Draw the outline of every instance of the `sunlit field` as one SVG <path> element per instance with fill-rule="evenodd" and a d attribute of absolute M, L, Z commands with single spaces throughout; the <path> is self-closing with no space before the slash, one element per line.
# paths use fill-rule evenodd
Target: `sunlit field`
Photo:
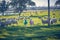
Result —
<path fill-rule="evenodd" d="M 23 18 L 25 17 L 26 17 L 28 22 L 27 26 L 28 26 L 29 28 L 30 24 L 29 22 L 31 18 L 34 22 L 34 25 L 32 26 L 34 26 L 38 25 L 43 26 L 41 18 L 40 20 L 39 17 L 42 17 L 44 21 L 46 18 L 45 17 L 49 18 L 48 17 L 48 11 L 47 10 L 41 11 L 39 10 L 35 11 L 37 10 L 33 11 L 30 11 L 22 12 L 20 16 L 22 19 L 18 20 L 20 21 L 17 20 L 18 22 L 18 24 L 15 24 L 13 25 L 14 24 L 10 25 L 10 26 L 14 25 L 12 26 L 25 26 L 23 22 L 24 21 Z M 60 20 L 59 22 L 60 16 L 60 10 L 55 10 L 57 11 L 51 11 L 50 14 L 50 18 L 56 17 L 55 18 L 57 19 L 57 23 L 55 24 L 60 24 Z M 0 16 L 0 18 L 7 18 L 5 19 L 12 18 L 16 18 L 16 19 L 18 18 L 18 14 L 13 14 L 15 15 L 4 16 Z M 54 14 L 55 14 L 55 15 L 54 16 Z M 29 17 L 29 18 L 28 19 L 28 17 Z M 46 23 L 46 25 L 47 25 L 47 24 Z"/>
<path fill-rule="evenodd" d="M 18 24 L 12 24 L 7 26 L 7 27 L 0 27 L 0 38 L 1 40 L 60 40 L 60 22 L 59 19 L 60 19 L 60 10 L 52 11 L 50 12 L 50 18 L 52 18 L 54 17 L 57 18 L 57 23 L 54 24 L 52 25 L 52 23 L 50 27 L 48 27 L 48 24 L 42 24 L 42 22 L 41 19 L 38 18 L 41 17 L 45 20 L 46 19 L 45 17 L 47 17 L 48 16 L 48 11 L 47 10 L 41 11 L 41 10 L 37 10 L 37 11 L 26 11 L 26 12 L 23 12 L 21 13 L 20 17 L 22 17 L 22 19 L 16 21 L 18 21 Z M 0 16 L 0 18 L 5 18 L 8 19 L 8 18 L 16 18 L 17 19 L 18 18 L 18 14 L 14 14 L 14 15 L 5 15 L 5 16 Z M 26 17 L 27 18 L 28 24 L 27 25 L 24 25 L 24 23 L 23 23 L 24 20 L 23 18 Z M 31 26 L 29 22 L 30 22 L 30 19 L 32 19 L 34 21 L 34 25 Z M 55 14 L 55 15 L 52 15 Z M 54 12 L 56 12 L 54 13 Z M 28 18 L 28 17 L 30 17 Z"/>

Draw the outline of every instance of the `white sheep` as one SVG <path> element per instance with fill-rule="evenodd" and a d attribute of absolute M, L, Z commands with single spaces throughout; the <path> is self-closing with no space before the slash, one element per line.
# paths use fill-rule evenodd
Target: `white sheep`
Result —
<path fill-rule="evenodd" d="M 48 22 L 48 20 L 45 20 L 41 19 L 41 20 L 43 24 L 47 24 Z"/>
<path fill-rule="evenodd" d="M 5 22 L 1 22 L 0 20 L 0 25 L 1 27 L 5 27 L 5 25 L 6 27 Z"/>
<path fill-rule="evenodd" d="M 17 24 L 17 20 L 13 19 L 8 19 L 5 21 L 6 25 Z"/>
<path fill-rule="evenodd" d="M 51 20 L 50 18 L 50 24 L 52 24 L 57 23 L 57 19 L 56 18 L 52 18 Z M 48 24 L 49 20 L 47 19 L 48 20 L 44 20 L 41 18 L 42 23 L 44 24 Z"/>
<path fill-rule="evenodd" d="M 56 18 L 52 18 L 50 21 L 51 24 L 57 23 L 57 19 Z"/>

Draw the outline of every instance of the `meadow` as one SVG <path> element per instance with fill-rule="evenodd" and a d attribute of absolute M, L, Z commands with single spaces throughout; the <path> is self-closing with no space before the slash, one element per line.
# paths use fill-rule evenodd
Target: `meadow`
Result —
<path fill-rule="evenodd" d="M 21 15 L 21 17 L 29 17 L 34 21 L 34 25 L 32 27 L 29 23 L 30 19 L 26 19 L 28 20 L 27 28 L 23 23 L 23 19 L 19 20 L 18 23 L 19 24 L 16 24 L 12 25 L 14 24 L 7 26 L 9 27 L 0 27 L 0 40 L 60 40 L 60 20 L 59 22 L 60 14 L 60 10 L 56 10 L 55 13 L 55 15 L 53 15 L 54 12 L 52 10 L 50 13 L 51 16 L 49 17 L 53 18 L 55 16 L 56 19 L 57 17 L 58 22 L 56 24 L 52 25 L 50 26 L 52 27 L 48 27 L 47 24 L 45 25 L 42 24 L 41 19 L 37 18 L 41 16 L 44 20 L 47 19 L 43 17 L 48 15 L 48 11 L 46 10 L 42 11 L 37 11 L 37 14 L 35 10 L 34 12 L 32 11 L 28 11 L 25 13 L 24 11 Z M 0 16 L 0 18 L 18 18 L 18 14 L 14 15 L 10 15 L 8 16 L 4 15 L 6 16 Z"/>
<path fill-rule="evenodd" d="M 42 17 L 44 20 L 48 18 L 48 11 L 46 10 L 43 11 L 43 10 L 37 10 L 37 11 L 36 10 L 35 11 L 31 11 L 31 10 L 29 11 L 27 10 L 26 12 L 23 12 L 21 13 L 20 17 L 24 18 L 25 17 L 27 18 L 28 24 L 27 25 L 29 27 L 30 26 L 30 23 L 29 22 L 30 22 L 30 19 L 32 19 L 34 21 L 34 25 L 33 26 L 40 25 L 40 26 L 43 26 L 41 19 L 39 19 L 39 17 Z M 50 18 L 53 18 L 54 16 L 57 19 L 57 23 L 56 24 L 60 24 L 59 18 L 60 19 L 60 10 L 52 11 L 50 12 Z M 18 21 L 18 24 L 14 24 L 14 25 L 13 24 L 9 26 L 26 26 L 24 24 L 23 21 L 25 21 L 22 19 Z M 7 18 L 16 18 L 17 19 L 18 18 L 18 14 L 10 15 L 9 16 L 0 16 L 0 18 L 6 18 L 7 19 Z M 28 18 L 28 17 L 30 17 Z M 29 19 L 29 18 L 31 18 Z M 47 26 L 47 24 L 46 25 Z M 46 18 L 45 18 L 46 17 Z"/>

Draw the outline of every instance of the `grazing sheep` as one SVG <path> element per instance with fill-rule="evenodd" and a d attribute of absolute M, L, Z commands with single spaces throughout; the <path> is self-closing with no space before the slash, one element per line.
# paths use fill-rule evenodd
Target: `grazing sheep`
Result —
<path fill-rule="evenodd" d="M 43 24 L 47 24 L 48 22 L 48 20 L 45 20 L 41 19 L 41 20 Z"/>
<path fill-rule="evenodd" d="M 6 25 L 11 25 L 11 21 L 8 20 L 6 21 L 5 22 Z"/>
<path fill-rule="evenodd" d="M 5 21 L 4 22 L 0 21 L 0 26 L 4 26 L 2 27 L 7 26 L 13 24 L 17 24 L 17 20 L 10 18 L 12 19 L 4 19 Z"/>
<path fill-rule="evenodd" d="M 5 27 L 6 26 L 5 23 L 0 21 L 0 27 Z"/>
<path fill-rule="evenodd" d="M 6 25 L 17 24 L 17 20 L 13 19 L 7 19 L 5 22 Z"/>
<path fill-rule="evenodd" d="M 52 18 L 51 20 L 50 18 L 50 23 L 53 24 L 57 22 L 57 19 L 56 18 Z M 48 24 L 49 21 L 47 20 L 49 19 L 45 20 L 44 20 L 41 18 L 42 23 L 44 24 Z"/>
<path fill-rule="evenodd" d="M 55 18 L 53 18 L 50 20 L 51 24 L 57 23 L 57 19 Z"/>
<path fill-rule="evenodd" d="M 13 19 L 11 20 L 12 24 L 17 24 L 17 20 Z"/>

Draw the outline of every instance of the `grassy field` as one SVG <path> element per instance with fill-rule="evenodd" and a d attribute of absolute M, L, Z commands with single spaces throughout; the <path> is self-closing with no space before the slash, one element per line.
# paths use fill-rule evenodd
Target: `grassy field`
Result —
<path fill-rule="evenodd" d="M 60 10 L 56 10 L 55 13 L 55 17 L 57 18 L 58 22 L 56 24 L 52 25 L 51 26 L 51 27 L 46 26 L 48 25 L 43 25 L 41 21 L 42 20 L 37 17 L 40 16 L 43 18 L 45 18 L 43 17 L 48 15 L 47 12 L 48 14 L 47 10 L 45 11 L 38 11 L 37 14 L 35 12 L 31 12 L 31 14 L 29 10 L 29 12 L 27 11 L 26 13 L 22 13 L 21 15 L 22 17 L 26 16 L 31 16 L 30 18 L 34 20 L 34 24 L 32 28 L 29 23 L 30 20 L 28 19 L 27 18 L 28 22 L 27 27 L 25 27 L 23 23 L 23 19 L 18 21 L 18 24 L 14 24 L 13 26 L 13 24 L 8 27 L 0 27 L 0 40 L 60 40 L 60 21 L 59 20 L 60 16 L 59 12 L 60 14 Z M 0 16 L 0 18 L 17 18 L 19 16 L 17 15 L 13 15 L 9 16 Z M 50 13 L 51 16 L 49 17 L 53 18 L 53 16 L 54 16 L 52 11 L 50 12 L 51 14 Z M 31 15 L 32 13 L 32 16 Z M 23 15 L 24 15 L 25 16 L 23 16 Z"/>
<path fill-rule="evenodd" d="M 42 24 L 41 19 L 38 18 L 40 16 L 44 19 L 45 19 L 44 16 L 47 16 L 48 15 L 48 11 L 47 10 L 44 10 L 44 11 L 27 11 L 27 12 L 22 12 L 21 17 L 30 17 L 34 21 L 34 25 L 33 26 L 34 26 L 38 24 L 38 25 L 44 25 Z M 60 18 L 60 10 L 52 11 L 50 12 L 50 17 L 53 18 L 55 16 L 55 18 L 57 18 L 58 21 L 57 22 L 56 24 L 60 24 L 59 18 Z M 18 18 L 18 14 L 17 15 L 11 15 L 11 16 L 0 16 L 0 18 Z M 24 26 L 24 24 L 23 24 L 23 19 L 22 19 L 18 21 L 18 24 L 14 24 L 14 26 Z M 28 22 L 27 26 L 30 26 L 29 21 L 30 21 L 30 19 L 27 19 Z M 54 16 L 53 14 L 55 14 Z M 46 24 L 46 25 L 48 25 Z M 54 12 L 55 12 L 55 13 Z"/>
<path fill-rule="evenodd" d="M 12 27 L 14 26 L 10 27 L 4 27 L 6 28 L 0 27 L 0 40 L 60 40 L 60 25 L 52 25 L 49 29 L 48 26 L 41 26 L 29 27 Z"/>

